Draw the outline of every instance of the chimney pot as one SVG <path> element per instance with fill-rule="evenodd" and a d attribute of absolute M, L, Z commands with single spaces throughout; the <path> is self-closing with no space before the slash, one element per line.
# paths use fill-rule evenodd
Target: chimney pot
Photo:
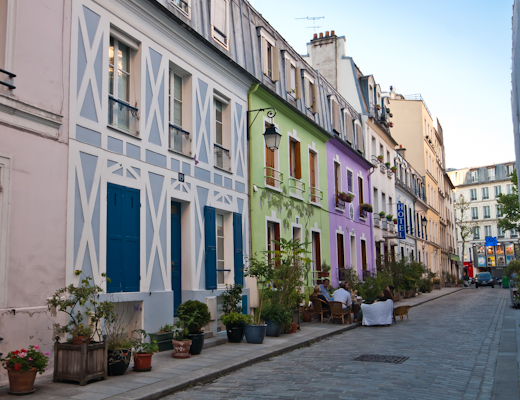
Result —
<path fill-rule="evenodd" d="M 402 145 L 400 145 L 400 148 L 402 148 Z"/>
<path fill-rule="evenodd" d="M 320 32 L 319 35 L 320 38 L 323 38 L 323 32 Z"/>
<path fill-rule="evenodd" d="M 316 33 L 314 33 L 313 39 L 317 39 L 318 38 L 318 34 Z"/>
<path fill-rule="evenodd" d="M 325 33 L 325 37 L 328 37 L 329 35 L 329 31 L 326 31 Z"/>
<path fill-rule="evenodd" d="M 334 36 L 335 35 L 335 31 L 333 29 L 331 32 L 331 36 Z"/>

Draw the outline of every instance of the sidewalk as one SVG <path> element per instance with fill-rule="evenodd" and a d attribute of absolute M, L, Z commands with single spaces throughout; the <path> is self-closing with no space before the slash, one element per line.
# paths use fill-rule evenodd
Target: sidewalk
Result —
<path fill-rule="evenodd" d="M 35 385 L 37 391 L 34 398 L 41 400 L 87 399 L 98 400 L 106 399 L 119 400 L 155 399 L 190 386 L 202 381 L 207 381 L 254 363 L 295 349 L 346 331 L 357 328 L 358 324 L 346 325 L 312 323 L 301 323 L 302 330 L 294 334 L 284 334 L 277 338 L 266 337 L 263 344 L 259 345 L 248 344 L 244 342 L 236 344 L 230 343 L 204 349 L 201 355 L 193 356 L 185 360 L 172 359 L 170 351 L 154 354 L 152 371 L 144 373 L 135 373 L 130 366 L 126 374 L 122 376 L 110 377 L 105 381 L 96 382 L 83 386 L 71 383 L 53 383 L 51 374 L 37 379 Z M 409 305 L 413 307 L 463 289 L 464 288 L 444 288 L 409 299 L 401 300 L 395 305 Z M 1 387 L 0 398 L 7 397 L 8 387 Z"/>

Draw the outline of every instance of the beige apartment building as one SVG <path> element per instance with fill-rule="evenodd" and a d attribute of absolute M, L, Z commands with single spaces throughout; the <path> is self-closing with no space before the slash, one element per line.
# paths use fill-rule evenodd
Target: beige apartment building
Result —
<path fill-rule="evenodd" d="M 461 271 L 458 257 L 455 253 L 455 239 L 454 208 L 452 192 L 453 186 L 445 172 L 445 155 L 442 128 L 437 119 L 435 122 L 421 95 L 404 96 L 396 93 L 391 88 L 391 92 L 386 94 L 389 98 L 389 107 L 393 125 L 391 132 L 395 140 L 407 148 L 414 150 L 408 152 L 407 159 L 423 177 L 426 193 L 427 210 L 419 217 L 427 221 L 427 237 L 423 245 L 424 263 L 432 272 L 437 273 L 440 278 L 447 272 L 460 278 Z"/>

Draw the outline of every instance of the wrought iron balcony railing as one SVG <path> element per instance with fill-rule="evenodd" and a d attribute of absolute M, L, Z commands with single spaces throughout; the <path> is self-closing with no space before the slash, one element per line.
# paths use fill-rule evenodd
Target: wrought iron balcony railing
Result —
<path fill-rule="evenodd" d="M 290 176 L 289 181 L 289 185 L 290 193 L 295 195 L 299 197 L 303 197 L 303 195 L 305 192 L 305 183 L 299 179 Z"/>
<path fill-rule="evenodd" d="M 13 77 L 14 79 L 16 76 L 15 74 L 2 69 L 0 69 L 0 73 L 2 73 L 8 76 L 10 78 L 7 80 L 0 80 L 0 84 L 7 87 L 11 90 L 13 90 L 17 87 L 12 84 Z"/>
<path fill-rule="evenodd" d="M 113 126 L 126 131 L 134 135 L 138 135 L 138 109 L 129 105 L 129 104 L 125 102 L 115 98 L 109 94 L 109 108 L 108 123 Z"/>
<path fill-rule="evenodd" d="M 320 201 L 323 200 L 323 191 L 318 188 L 310 186 L 309 189 L 309 193 L 310 197 L 309 197 L 311 202 L 316 204 L 320 204 Z"/>
<path fill-rule="evenodd" d="M 264 176 L 266 184 L 267 185 L 279 189 L 281 184 L 283 183 L 283 173 L 271 167 L 264 167 Z"/>
<path fill-rule="evenodd" d="M 170 123 L 169 126 L 169 146 L 170 150 L 180 153 L 187 156 L 192 156 L 191 145 L 192 141 L 190 133 Z"/>

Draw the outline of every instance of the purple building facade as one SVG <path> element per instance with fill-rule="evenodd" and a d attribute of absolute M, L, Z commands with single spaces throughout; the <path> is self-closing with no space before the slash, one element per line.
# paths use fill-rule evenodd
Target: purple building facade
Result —
<path fill-rule="evenodd" d="M 363 277 L 367 272 L 375 270 L 373 235 L 372 228 L 372 214 L 364 212 L 360 207 L 361 202 L 371 204 L 370 181 L 373 165 L 341 139 L 335 138 L 327 142 L 327 161 L 329 204 L 329 219 L 331 262 L 331 271 L 330 275 L 333 286 L 337 286 L 341 278 L 341 269 L 353 267 L 357 271 L 359 276 Z M 351 202 L 345 201 L 341 199 L 340 193 L 345 193 L 354 196 Z"/>

